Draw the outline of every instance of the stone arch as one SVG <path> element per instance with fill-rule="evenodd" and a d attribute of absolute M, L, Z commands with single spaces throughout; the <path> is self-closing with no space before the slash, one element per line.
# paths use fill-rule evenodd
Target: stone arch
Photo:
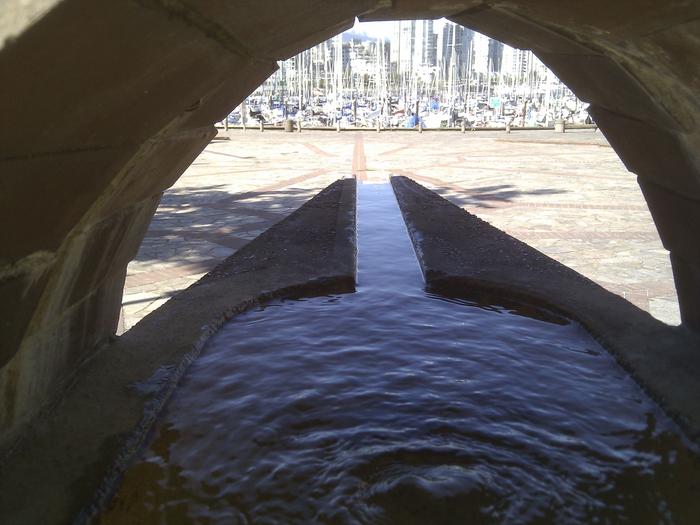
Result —
<path fill-rule="evenodd" d="M 636 173 L 665 246 L 670 250 L 683 321 L 688 326 L 700 330 L 700 243 L 696 242 L 700 213 L 700 101 L 695 96 L 700 86 L 700 4 L 689 0 L 667 2 L 605 1 L 460 0 L 447 3 L 436 0 L 278 0 L 228 3 L 187 0 L 135 0 L 124 2 L 85 0 L 13 0 L 0 16 L 0 113 L 4 124 L 0 129 L 0 260 L 0 428 L 6 436 L 28 420 L 91 351 L 114 334 L 127 262 L 134 256 L 163 190 L 170 186 L 212 138 L 214 125 L 275 69 L 276 63 L 351 26 L 356 15 L 367 21 L 445 17 L 515 46 L 531 49 L 584 100 L 592 104 L 591 113 L 630 171 Z"/>

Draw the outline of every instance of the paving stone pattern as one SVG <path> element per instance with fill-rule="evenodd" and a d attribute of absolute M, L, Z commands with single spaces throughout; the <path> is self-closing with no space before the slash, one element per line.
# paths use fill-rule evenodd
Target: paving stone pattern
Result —
<path fill-rule="evenodd" d="M 549 131 L 491 132 L 340 132 L 306 131 L 294 133 L 229 130 L 229 140 L 214 140 L 172 188 L 166 192 L 135 260 L 128 267 L 121 328 L 127 329 L 277 221 L 282 219 L 335 179 L 355 175 L 361 180 L 381 180 L 392 174 L 409 176 L 483 219 L 586 276 L 669 324 L 679 324 L 679 312 L 668 253 L 662 246 L 634 175 L 628 172 L 600 132 L 572 131 L 562 134 Z"/>

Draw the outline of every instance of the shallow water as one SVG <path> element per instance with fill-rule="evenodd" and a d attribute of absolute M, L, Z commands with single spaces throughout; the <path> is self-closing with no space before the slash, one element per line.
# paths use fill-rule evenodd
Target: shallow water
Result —
<path fill-rule="evenodd" d="M 700 523 L 700 463 L 672 423 L 611 358 L 578 324 L 532 308 L 515 309 L 426 295 L 418 266 L 390 187 L 386 184 L 358 186 L 359 283 L 355 294 L 274 303 L 236 317 L 217 334 L 191 368 L 166 409 L 143 456 L 130 469 L 116 498 L 102 517 L 104 523 L 378 523 L 385 524 L 546 523 Z"/>

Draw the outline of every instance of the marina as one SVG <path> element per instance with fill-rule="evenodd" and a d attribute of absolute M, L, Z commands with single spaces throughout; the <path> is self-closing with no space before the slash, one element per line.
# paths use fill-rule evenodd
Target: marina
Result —
<path fill-rule="evenodd" d="M 387 35 L 375 37 L 362 33 L 363 23 L 278 64 L 280 68 L 227 117 L 225 125 L 254 127 L 260 125 L 279 127 L 288 119 L 303 128 L 336 127 L 340 129 L 376 128 L 388 129 L 421 127 L 425 129 L 464 128 L 551 128 L 557 120 L 573 125 L 592 124 L 587 108 L 531 51 L 518 50 L 446 20 L 399 21 L 385 28 Z"/>

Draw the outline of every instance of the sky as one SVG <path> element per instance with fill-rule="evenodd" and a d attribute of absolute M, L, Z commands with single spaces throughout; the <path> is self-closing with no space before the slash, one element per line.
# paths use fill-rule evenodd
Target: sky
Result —
<path fill-rule="evenodd" d="M 392 32 L 393 22 L 360 22 L 357 18 L 353 29 L 355 32 L 367 34 L 369 36 L 377 38 L 385 37 L 386 38 L 390 38 Z"/>

